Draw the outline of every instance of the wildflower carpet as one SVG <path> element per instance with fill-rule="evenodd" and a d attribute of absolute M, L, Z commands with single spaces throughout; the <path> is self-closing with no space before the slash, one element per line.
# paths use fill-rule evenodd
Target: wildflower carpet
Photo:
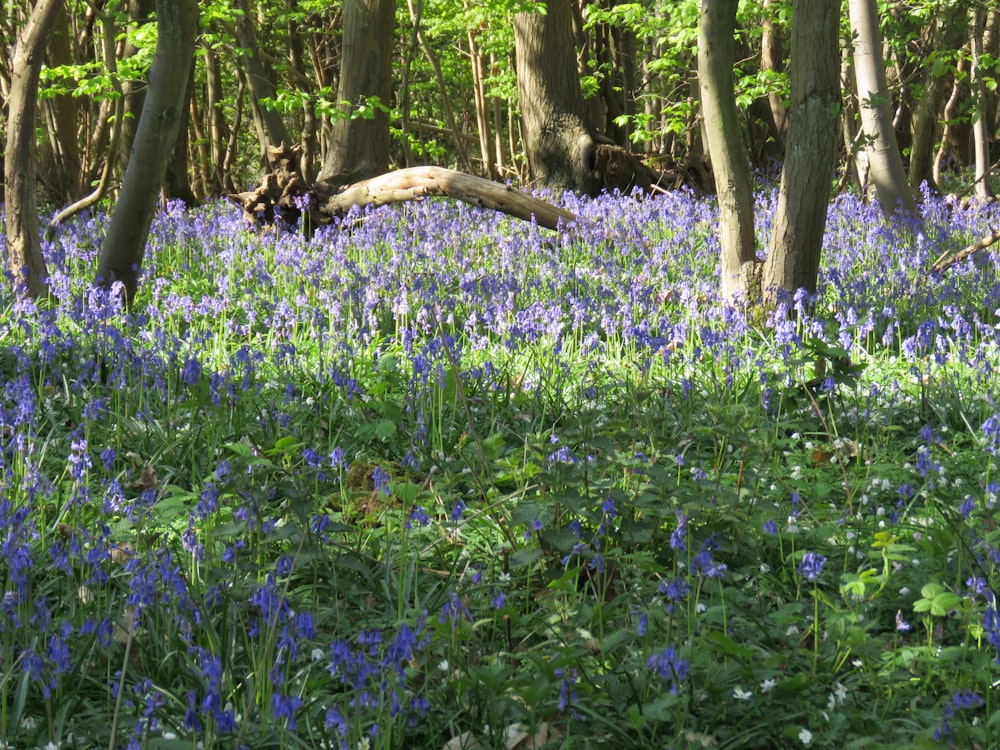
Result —
<path fill-rule="evenodd" d="M 359 213 L 312 235 L 246 232 L 232 208 L 215 204 L 188 215 L 173 206 L 156 219 L 139 299 L 128 313 L 88 286 L 107 221 L 96 215 L 65 227 L 46 251 L 58 304 L 47 308 L 2 296 L 0 436 L 0 746 L 14 748 L 381 748 L 998 747 L 1000 728 L 997 601 L 1000 302 L 996 254 L 986 250 L 939 275 L 928 268 L 944 250 L 963 246 L 998 223 L 997 208 L 960 211 L 928 198 L 921 230 L 885 226 L 873 209 L 844 196 L 831 206 L 820 299 L 795 298 L 770 317 L 719 303 L 713 207 L 680 193 L 642 201 L 609 197 L 566 205 L 582 222 L 558 234 L 461 205 L 433 201 Z M 758 217 L 772 213 L 773 195 L 760 195 Z"/>

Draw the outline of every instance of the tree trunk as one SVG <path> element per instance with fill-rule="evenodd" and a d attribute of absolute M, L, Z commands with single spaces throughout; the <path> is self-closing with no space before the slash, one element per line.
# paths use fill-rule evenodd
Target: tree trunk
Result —
<path fill-rule="evenodd" d="M 974 195 L 981 200 L 988 200 L 993 196 L 990 182 L 990 170 L 989 137 L 984 109 L 986 98 L 986 87 L 982 68 L 983 46 L 982 36 L 985 24 L 985 12 L 977 7 L 970 10 L 970 40 L 971 58 L 970 83 L 975 101 L 973 128 L 974 144 Z"/>
<path fill-rule="evenodd" d="M 882 48 L 876 0 L 849 0 L 849 16 L 853 34 L 854 70 L 871 180 L 875 187 L 881 207 L 888 218 L 901 212 L 905 215 L 916 215 L 917 209 L 904 169 L 893 126 L 885 69 L 881 52 Z"/>
<path fill-rule="evenodd" d="M 812 294 L 816 292 L 823 238 L 837 152 L 839 112 L 841 103 L 839 41 L 840 0 L 795 0 L 793 4 L 790 74 L 791 104 L 786 153 L 770 250 L 763 271 L 762 290 L 766 299 L 776 302 L 781 291 L 793 294 L 802 287 Z"/>
<path fill-rule="evenodd" d="M 77 130 L 78 107 L 76 98 L 70 94 L 59 94 L 48 102 L 49 117 L 52 124 L 51 165 L 49 178 L 55 181 L 53 198 L 59 203 L 64 203 L 76 197 L 83 188 L 81 176 L 81 160 Z M 49 66 L 71 65 L 76 62 L 72 52 L 70 20 L 64 5 L 58 16 L 49 40 Z"/>
<path fill-rule="evenodd" d="M 212 175 L 212 193 L 222 193 L 230 191 L 234 188 L 231 174 L 224 170 L 226 158 L 226 150 L 230 137 L 230 129 L 223 109 L 224 99 L 222 80 L 222 73 L 219 67 L 217 55 L 211 45 L 206 43 L 204 49 L 206 88 L 206 104 L 204 116 L 207 123 Z"/>
<path fill-rule="evenodd" d="M 720 210 L 721 278 L 721 294 L 727 299 L 741 296 L 754 297 L 759 291 L 759 272 L 755 246 L 753 200 L 750 171 L 735 101 L 733 73 L 733 50 L 738 0 L 701 0 L 698 53 L 698 67 L 705 135 L 707 139 Z"/>
<path fill-rule="evenodd" d="M 240 11 L 237 15 L 236 30 L 239 44 L 243 52 L 242 61 L 251 103 L 251 107 L 259 138 L 262 157 L 266 159 L 270 152 L 269 147 L 276 147 L 283 143 L 293 145 L 290 135 L 280 114 L 263 105 L 264 100 L 275 99 L 276 89 L 268 76 L 263 63 L 252 18 L 252 8 L 248 0 L 240 0 Z"/>
<path fill-rule="evenodd" d="M 933 176 L 934 149 L 940 129 L 941 114 L 948 88 L 949 77 L 946 70 L 936 70 L 937 66 L 932 63 L 927 66 L 923 93 L 916 106 L 913 119 L 913 131 L 908 174 L 910 189 L 916 195 L 923 183 L 927 182 L 933 190 L 940 190 Z M 954 14 L 942 7 L 934 26 L 929 51 L 938 52 L 953 49 L 952 45 L 959 42 Z"/>
<path fill-rule="evenodd" d="M 318 176 L 319 181 L 331 181 L 343 184 L 386 172 L 389 162 L 389 114 L 394 33 L 395 0 L 345 0 L 343 44 L 338 92 L 340 115 L 334 123 L 330 147 Z"/>
<path fill-rule="evenodd" d="M 156 49 L 149 74 L 149 85 L 132 152 L 101 252 L 95 284 L 108 286 L 118 281 L 123 283 L 126 303 L 131 304 L 135 294 L 149 230 L 180 123 L 191 65 L 194 57 L 199 15 L 198 0 L 156 0 L 158 35 Z"/>
<path fill-rule="evenodd" d="M 20 35 L 13 54 L 11 89 L 8 104 L 7 138 L 4 161 L 6 228 L 9 267 L 17 293 L 37 298 L 47 294 L 47 271 L 41 250 L 36 192 L 36 169 L 33 154 L 35 142 L 35 118 L 39 82 L 47 36 L 63 6 L 64 0 L 38 0 L 25 27 Z"/>
<path fill-rule="evenodd" d="M 191 186 L 189 171 L 189 139 L 188 132 L 191 120 L 191 101 L 195 84 L 194 71 L 194 64 L 189 71 L 188 83 L 181 108 L 177 134 L 174 143 L 171 156 L 167 166 L 163 188 L 166 199 L 181 200 L 188 208 L 201 205 Z"/>
<path fill-rule="evenodd" d="M 594 168 L 595 142 L 587 118 L 577 70 L 570 0 L 549 0 L 546 14 L 521 12 L 514 15 L 514 31 L 517 79 L 523 129 L 524 146 L 531 180 L 538 185 L 556 190 L 572 190 L 595 196 L 603 186 Z"/>
<path fill-rule="evenodd" d="M 780 35 L 774 24 L 772 0 L 764 0 L 763 5 L 764 14 L 762 27 L 761 44 L 761 67 L 763 71 L 781 72 L 783 64 L 782 43 Z M 768 103 L 774 128 L 774 136 L 779 149 L 783 154 L 788 127 L 788 113 L 781 96 L 776 91 L 770 91 L 767 96 Z"/>
<path fill-rule="evenodd" d="M 144 81 L 127 79 L 121 82 L 125 104 L 125 113 L 121 128 L 121 147 L 117 154 L 121 175 L 126 172 L 144 105 L 146 86 Z M 155 0 L 134 0 L 127 4 L 130 25 L 133 29 L 150 21 L 155 8 Z M 126 59 L 136 54 L 138 50 L 128 41 L 123 49 L 121 59 Z M 102 23 L 114 24 L 115 20 L 115 13 L 103 13 Z"/>

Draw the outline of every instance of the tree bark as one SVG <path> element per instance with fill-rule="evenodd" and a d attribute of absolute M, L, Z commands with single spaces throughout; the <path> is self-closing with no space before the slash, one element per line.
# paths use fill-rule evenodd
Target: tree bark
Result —
<path fill-rule="evenodd" d="M 701 0 L 698 54 L 698 68 L 704 126 L 718 197 L 720 216 L 719 234 L 721 247 L 721 294 L 727 299 L 743 296 L 752 297 L 759 293 L 759 267 L 755 246 L 753 201 L 750 171 L 735 101 L 733 73 L 733 52 L 738 0 Z"/>
<path fill-rule="evenodd" d="M 986 87 L 982 67 L 982 59 L 984 51 L 982 38 L 986 21 L 984 11 L 975 6 L 970 12 L 970 44 L 971 56 L 970 83 L 975 101 L 973 128 L 974 144 L 974 195 L 981 200 L 988 200 L 993 197 L 990 182 L 990 171 L 989 136 L 984 108 L 986 100 Z"/>
<path fill-rule="evenodd" d="M 64 0 L 38 0 L 17 42 L 13 56 L 4 165 L 6 216 L 6 235 L 9 267 L 16 292 L 37 298 L 47 295 L 47 271 L 41 249 L 36 192 L 37 175 L 33 154 L 35 142 L 35 117 L 40 76 L 47 36 L 62 9 Z"/>
<path fill-rule="evenodd" d="M 120 174 L 124 174 L 128 167 L 128 159 L 130 158 L 144 105 L 146 86 L 145 81 L 125 79 L 121 84 L 125 106 L 125 113 L 121 129 L 121 147 L 117 154 L 119 161 Z M 129 24 L 133 29 L 150 21 L 155 8 L 155 0 L 134 0 L 127 4 Z M 121 59 L 126 59 L 136 54 L 138 50 L 130 42 L 126 42 Z M 115 24 L 115 13 L 101 13 L 102 23 Z"/>
<path fill-rule="evenodd" d="M 763 19 L 761 41 L 761 70 L 778 73 L 782 71 L 783 61 L 781 37 L 774 23 L 772 0 L 763 0 Z M 787 109 L 780 95 L 774 91 L 770 91 L 767 96 L 768 103 L 774 128 L 774 136 L 779 149 L 783 154 L 788 127 L 788 114 Z"/>
<path fill-rule="evenodd" d="M 940 190 L 933 173 L 934 149 L 941 126 L 942 109 L 948 89 L 949 77 L 944 70 L 937 70 L 932 60 L 925 73 L 924 90 L 916 106 L 913 119 L 913 128 L 908 177 L 911 191 L 917 195 L 921 185 L 926 181 L 933 190 Z M 956 14 L 943 7 L 934 24 L 929 51 L 936 54 L 951 49 L 953 44 L 959 43 L 958 25 L 955 21 Z"/>
<path fill-rule="evenodd" d="M 95 281 L 97 285 L 109 286 L 118 281 L 123 283 L 126 303 L 131 304 L 135 294 L 149 230 L 181 119 L 190 68 L 194 56 L 199 14 L 198 0 L 156 0 L 158 37 L 156 49 L 149 74 L 149 85 L 132 152 L 102 249 Z"/>
<path fill-rule="evenodd" d="M 917 208 L 907 180 L 893 125 L 885 68 L 881 52 L 882 46 L 876 0 L 849 0 L 849 16 L 853 34 L 854 70 L 871 180 L 874 185 L 882 210 L 888 218 L 900 214 L 916 216 Z"/>
<path fill-rule="evenodd" d="M 47 102 L 52 134 L 50 147 L 52 163 L 48 171 L 56 202 L 63 203 L 73 199 L 83 190 L 81 175 L 81 159 L 77 131 L 78 107 L 76 98 L 71 94 L 59 94 Z M 76 62 L 72 50 L 70 20 L 64 4 L 55 22 L 49 41 L 49 66 L 71 65 Z"/>
<path fill-rule="evenodd" d="M 602 185 L 593 163 L 596 143 L 588 121 L 577 70 L 570 0 L 548 0 L 546 14 L 518 12 L 514 17 L 516 68 L 525 149 L 530 177 L 534 183 L 557 191 L 570 190 L 596 196 Z"/>
<path fill-rule="evenodd" d="M 237 38 L 243 53 L 242 59 L 254 120 L 257 127 L 262 157 L 266 159 L 270 152 L 268 147 L 276 147 L 284 143 L 292 146 L 293 142 L 280 114 L 264 106 L 262 101 L 275 98 L 276 88 L 268 76 L 262 58 L 252 18 L 252 8 L 248 0 L 241 0 L 236 23 Z"/>
<path fill-rule="evenodd" d="M 838 124 L 841 104 L 839 38 L 840 0 L 793 0 L 790 72 L 791 102 L 786 151 L 770 250 L 763 271 L 762 290 L 766 300 L 776 302 L 781 291 L 792 295 L 802 287 L 812 294 L 816 292 L 823 238 L 837 152 Z"/>
<path fill-rule="evenodd" d="M 395 0 L 345 0 L 344 15 L 343 47 L 338 92 L 340 115 L 333 124 L 331 143 L 318 177 L 319 181 L 331 181 L 343 184 L 386 172 L 389 162 L 389 115 L 395 12 Z M 359 104 L 368 106 L 362 117 L 358 109 Z"/>

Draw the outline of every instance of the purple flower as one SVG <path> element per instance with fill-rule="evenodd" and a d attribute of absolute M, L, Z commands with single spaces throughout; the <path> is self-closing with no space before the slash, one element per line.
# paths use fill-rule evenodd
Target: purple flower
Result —
<path fill-rule="evenodd" d="M 657 674 L 660 679 L 670 684 L 670 692 L 676 693 L 680 682 L 686 678 L 688 670 L 687 660 L 679 657 L 675 646 L 669 646 L 662 651 L 649 657 L 646 664 L 646 669 Z"/>
<path fill-rule="evenodd" d="M 798 567 L 799 573 L 807 580 L 814 581 L 822 574 L 824 566 L 827 560 L 825 556 L 812 552 L 806 552 L 803 556 Z"/>

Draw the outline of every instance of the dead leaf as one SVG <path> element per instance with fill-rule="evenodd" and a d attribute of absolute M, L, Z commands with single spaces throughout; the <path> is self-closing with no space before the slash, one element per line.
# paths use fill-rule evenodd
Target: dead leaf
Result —
<path fill-rule="evenodd" d="M 472 732 L 466 732 L 449 740 L 442 748 L 442 750 L 482 750 L 482 745 L 475 738 Z"/>
<path fill-rule="evenodd" d="M 115 625 L 113 636 L 113 640 L 124 647 L 137 634 L 136 607 L 127 607 L 119 621 Z"/>
<path fill-rule="evenodd" d="M 154 470 L 150 464 L 146 463 L 142 468 L 139 479 L 134 482 L 132 486 L 142 491 L 157 489 L 158 485 L 158 479 Z"/>

